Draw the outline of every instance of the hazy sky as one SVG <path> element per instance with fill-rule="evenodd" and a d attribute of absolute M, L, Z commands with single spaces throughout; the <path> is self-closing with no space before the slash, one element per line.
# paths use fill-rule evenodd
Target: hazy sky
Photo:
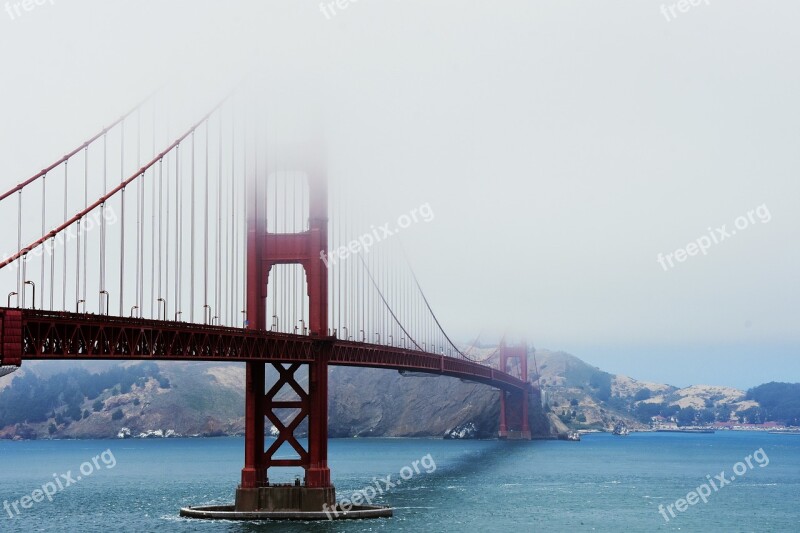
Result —
<path fill-rule="evenodd" d="M 800 3 L 711 0 L 682 13 L 654 1 L 477 2 L 361 0 L 322 9 L 319 2 L 98 1 L 51 0 L 17 14 L 11 1 L 0 14 L 2 117 L 0 121 L 0 187 L 5 190 L 65 153 L 163 83 L 185 88 L 186 101 L 204 103 L 249 71 L 275 82 L 272 106 L 320 111 L 325 119 L 331 173 L 360 183 L 360 201 L 371 204 L 379 225 L 428 202 L 436 219 L 409 229 L 402 235 L 414 265 L 439 316 L 455 337 L 466 340 L 482 332 L 495 339 L 507 330 L 523 334 L 536 346 L 566 350 L 608 371 L 679 385 L 709 383 L 747 387 L 769 380 L 800 381 L 800 248 L 800 101 Z"/>

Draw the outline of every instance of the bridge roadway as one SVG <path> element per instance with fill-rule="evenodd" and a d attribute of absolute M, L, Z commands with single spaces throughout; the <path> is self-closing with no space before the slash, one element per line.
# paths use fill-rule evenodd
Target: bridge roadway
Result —
<path fill-rule="evenodd" d="M 180 322 L 100 315 L 11 308 L 0 308 L 0 365 L 20 366 L 23 360 L 164 360 L 293 363 L 308 363 L 326 352 L 331 365 L 414 371 L 453 377 L 484 384 L 510 392 L 520 392 L 530 388 L 530 384 L 516 377 L 483 364 L 460 358 L 391 346 L 342 340 L 335 337 L 322 337 Z"/>

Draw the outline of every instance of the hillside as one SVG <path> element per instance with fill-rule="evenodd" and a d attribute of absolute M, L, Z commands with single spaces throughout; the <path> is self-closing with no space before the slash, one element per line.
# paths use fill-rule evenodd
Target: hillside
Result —
<path fill-rule="evenodd" d="M 649 428 L 653 417 L 662 417 L 665 421 L 674 420 L 680 425 L 705 425 L 715 422 L 761 423 L 766 419 L 759 404 L 744 391 L 729 387 L 709 385 L 696 385 L 680 388 L 664 384 L 641 381 L 622 375 L 613 375 L 591 366 L 570 354 L 537 349 L 536 358 L 541 376 L 540 381 L 546 406 L 572 429 L 594 429 L 611 430 L 617 421 L 623 421 L 630 427 L 636 429 Z"/>
<path fill-rule="evenodd" d="M 115 383 L 96 394 L 90 392 L 81 396 L 76 386 L 65 386 L 78 380 L 81 365 L 43 363 L 26 365 L 13 375 L 0 379 L 0 438 L 114 438 L 122 431 L 134 437 L 160 431 L 157 435 L 194 436 L 236 435 L 244 432 L 244 364 L 179 363 L 165 362 L 151 364 L 142 373 L 138 364 L 120 365 L 134 372 L 134 382 L 128 387 Z M 330 370 L 330 437 L 421 437 L 454 435 L 487 438 L 496 436 L 499 414 L 498 392 L 486 386 L 444 377 L 404 377 L 396 371 L 335 367 Z M 532 407 L 533 430 L 546 435 L 550 429 L 542 413 Z M 45 408 L 37 407 L 33 395 L 50 402 Z M 118 367 L 103 366 L 101 371 L 107 373 Z M 274 370 L 269 379 L 276 379 Z M 305 424 L 301 424 L 300 431 L 305 431 Z"/>
<path fill-rule="evenodd" d="M 244 365 L 176 362 L 116 363 L 41 362 L 27 364 L 11 375 L 0 378 L 0 438 L 115 438 L 121 433 L 132 436 L 163 435 L 197 436 L 240 435 L 244 429 Z M 783 384 L 768 384 L 746 392 L 728 387 L 697 385 L 680 389 L 666 384 L 639 381 L 626 376 L 609 374 L 565 353 L 537 349 L 529 377 L 535 381 L 538 367 L 542 404 L 531 405 L 532 428 L 537 435 L 546 436 L 574 429 L 610 430 L 621 419 L 633 429 L 648 429 L 653 418 L 682 425 L 696 425 L 732 421 L 756 423 L 782 416 L 797 425 L 800 387 Z M 484 385 L 463 382 L 452 378 L 401 374 L 386 370 L 333 367 L 330 372 L 330 437 L 466 437 L 491 438 L 497 435 L 499 410 L 498 392 Z M 492 353 L 490 348 L 473 353 L 479 358 Z"/>

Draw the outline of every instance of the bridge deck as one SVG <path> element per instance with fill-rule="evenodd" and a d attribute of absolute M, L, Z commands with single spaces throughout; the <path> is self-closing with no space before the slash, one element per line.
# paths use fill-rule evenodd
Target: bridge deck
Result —
<path fill-rule="evenodd" d="M 444 375 L 481 383 L 512 392 L 522 391 L 530 386 L 526 381 L 479 363 L 459 358 L 396 347 L 340 340 L 334 337 L 319 337 L 177 322 L 100 315 L 21 309 L 0 308 L 0 365 L 20 365 L 23 360 L 179 360 L 240 362 L 251 361 L 308 363 L 323 353 L 328 354 L 330 364 L 336 365 L 404 370 Z"/>

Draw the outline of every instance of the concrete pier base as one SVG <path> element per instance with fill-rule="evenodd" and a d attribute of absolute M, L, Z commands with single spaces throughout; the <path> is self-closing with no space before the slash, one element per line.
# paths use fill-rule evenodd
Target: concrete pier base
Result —
<path fill-rule="evenodd" d="M 522 431 L 508 430 L 505 434 L 500 436 L 500 440 L 519 440 L 528 441 L 532 440 L 532 435 L 530 430 Z"/>
<path fill-rule="evenodd" d="M 237 488 L 235 506 L 236 512 L 275 511 L 286 511 L 319 512 L 326 508 L 334 508 L 336 501 L 334 487 L 318 488 L 311 488 L 298 485 L 274 485 L 252 489 Z"/>
<path fill-rule="evenodd" d="M 334 487 L 312 488 L 295 485 L 274 485 L 257 488 L 237 488 L 235 505 L 189 507 L 180 509 L 180 516 L 188 518 L 230 520 L 301 520 L 308 521 L 386 518 L 393 516 L 393 511 L 390 507 L 370 506 L 348 506 L 347 510 L 342 509 L 336 502 Z"/>
<path fill-rule="evenodd" d="M 346 512 L 339 505 L 326 511 L 307 512 L 299 511 L 264 511 L 244 512 L 236 511 L 235 506 L 204 506 L 183 508 L 179 511 L 181 517 L 198 519 L 215 520 L 235 520 L 239 521 L 288 520 L 311 521 L 338 520 L 352 520 L 382 518 L 389 518 L 393 516 L 393 509 L 387 507 L 371 506 L 353 506 Z"/>

